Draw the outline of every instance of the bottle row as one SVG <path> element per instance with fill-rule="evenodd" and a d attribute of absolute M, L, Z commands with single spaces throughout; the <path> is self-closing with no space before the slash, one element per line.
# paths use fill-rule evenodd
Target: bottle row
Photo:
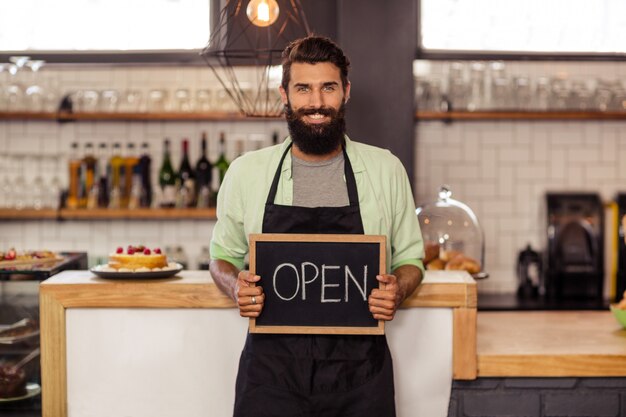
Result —
<path fill-rule="evenodd" d="M 228 144 L 236 147 L 235 152 L 226 150 L 227 142 L 225 133 L 221 132 L 219 136 L 217 158 L 209 161 L 208 138 L 204 131 L 200 139 L 200 151 L 198 159 L 193 164 L 190 158 L 189 140 L 185 137 L 180 141 L 181 151 L 180 162 L 175 166 L 172 155 L 172 141 L 167 137 L 163 142 L 163 154 L 158 171 L 153 170 L 152 165 L 153 158 L 148 143 L 142 143 L 138 152 L 134 143 L 128 143 L 126 150 L 122 150 L 121 143 L 114 143 L 109 150 L 106 143 L 100 143 L 97 150 L 92 142 L 86 142 L 82 151 L 77 143 L 72 143 L 68 164 L 69 184 L 66 197 L 62 199 L 65 207 L 72 209 L 91 209 L 98 208 L 129 209 L 154 207 L 173 208 L 207 208 L 215 205 L 217 193 L 230 164 L 229 155 L 236 157 L 244 153 L 243 141 L 232 141 Z M 273 142 L 277 142 L 278 135 L 274 133 Z M 263 143 L 256 142 L 259 148 Z M 151 177 L 156 174 L 156 181 Z"/>

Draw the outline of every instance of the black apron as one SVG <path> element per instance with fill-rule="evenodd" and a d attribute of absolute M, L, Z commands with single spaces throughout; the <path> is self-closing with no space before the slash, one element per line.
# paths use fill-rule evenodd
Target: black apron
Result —
<path fill-rule="evenodd" d="M 241 356 L 236 386 L 234 417 L 358 417 L 395 417 L 395 407 L 392 362 L 385 336 L 248 334 L 245 346 Z M 284 160 L 291 148 L 291 144 L 282 156 L 272 183 L 265 207 L 262 232 L 270 233 L 364 234 L 358 199 L 355 177 L 345 149 L 343 149 L 346 180 L 350 205 L 343 207 L 310 207 L 287 206 L 274 204 Z"/>

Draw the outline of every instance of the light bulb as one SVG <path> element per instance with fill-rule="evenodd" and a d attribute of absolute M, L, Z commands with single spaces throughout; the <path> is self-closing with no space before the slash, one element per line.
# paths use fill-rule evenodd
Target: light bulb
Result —
<path fill-rule="evenodd" d="M 261 27 L 266 27 L 271 25 L 277 20 L 279 13 L 279 7 L 276 0 L 251 0 L 247 7 L 246 13 L 250 21 L 255 25 Z"/>

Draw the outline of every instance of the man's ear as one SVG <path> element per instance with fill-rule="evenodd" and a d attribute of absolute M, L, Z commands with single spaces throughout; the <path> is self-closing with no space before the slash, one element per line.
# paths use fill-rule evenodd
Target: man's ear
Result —
<path fill-rule="evenodd" d="M 281 96 L 281 100 L 284 105 L 287 105 L 288 103 L 288 98 L 287 93 L 283 87 L 282 85 L 280 86 L 279 87 L 279 91 Z"/>
<path fill-rule="evenodd" d="M 350 97 L 351 84 L 348 80 L 345 90 L 344 97 L 344 104 L 347 103 Z"/>

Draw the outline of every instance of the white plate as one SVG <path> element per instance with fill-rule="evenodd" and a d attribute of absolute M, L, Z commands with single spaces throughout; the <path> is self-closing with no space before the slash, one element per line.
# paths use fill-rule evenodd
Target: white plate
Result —
<path fill-rule="evenodd" d="M 114 272 L 102 271 L 98 269 L 98 267 L 91 268 L 89 271 L 102 278 L 111 279 L 149 279 L 168 278 L 175 275 L 183 270 L 183 266 L 176 262 L 176 269 L 171 269 L 159 271 L 133 272 Z"/>
<path fill-rule="evenodd" d="M 35 396 L 41 393 L 41 386 L 36 383 L 26 383 L 26 394 L 21 396 L 16 397 L 4 398 L 0 398 L 0 403 L 5 402 L 9 402 L 22 400 L 30 398 Z"/>

